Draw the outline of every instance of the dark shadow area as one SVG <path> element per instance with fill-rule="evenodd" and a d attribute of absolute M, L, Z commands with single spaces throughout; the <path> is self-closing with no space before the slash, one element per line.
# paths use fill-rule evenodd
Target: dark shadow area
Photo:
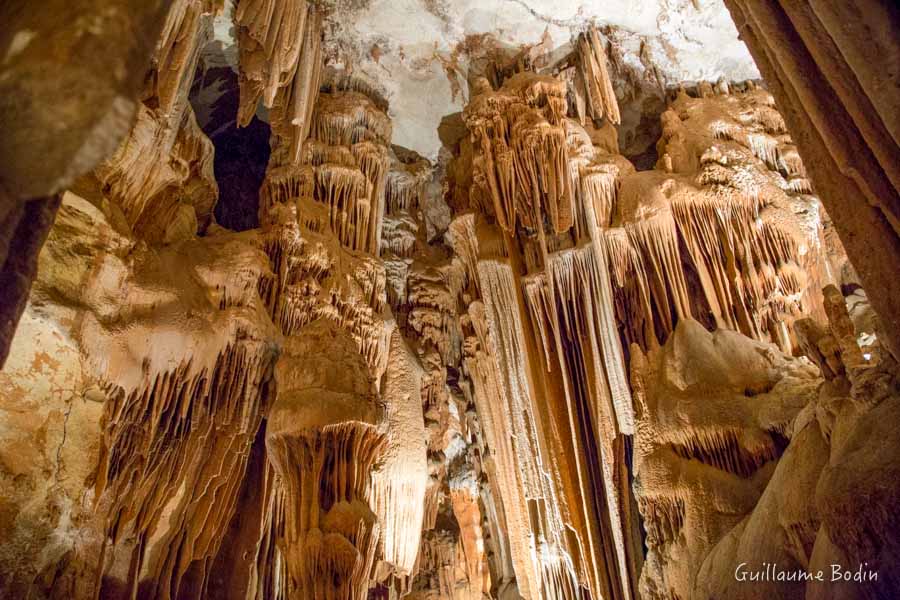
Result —
<path fill-rule="evenodd" d="M 255 116 L 247 127 L 239 128 L 236 121 L 239 102 L 238 74 L 226 64 L 224 54 L 220 57 L 209 54 L 208 50 L 202 59 L 191 90 L 190 101 L 197 115 L 198 123 L 215 147 L 214 174 L 219 187 L 219 198 L 214 210 L 216 222 L 222 226 L 236 231 L 258 228 L 259 191 L 264 179 L 270 154 L 269 138 L 270 126 Z"/>
<path fill-rule="evenodd" d="M 227 228 L 238 231 L 257 228 L 259 224 L 258 212 L 260 187 L 264 179 L 270 152 L 269 142 L 270 126 L 255 117 L 246 128 L 237 128 L 234 124 L 212 140 L 216 150 L 214 164 L 214 174 L 220 189 L 219 199 L 214 212 L 217 222 Z"/>

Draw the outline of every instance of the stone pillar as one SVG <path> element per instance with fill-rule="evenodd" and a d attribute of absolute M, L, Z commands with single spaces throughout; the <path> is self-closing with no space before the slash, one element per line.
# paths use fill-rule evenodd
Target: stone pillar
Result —
<path fill-rule="evenodd" d="M 881 321 L 883 342 L 895 357 L 900 356 L 900 206 L 900 163 L 897 159 L 900 122 L 897 91 L 900 80 L 900 10 L 891 0 L 864 0 L 852 3 L 836 3 L 823 0 L 787 1 L 725 0 L 740 32 L 778 104 L 824 204 Z"/>

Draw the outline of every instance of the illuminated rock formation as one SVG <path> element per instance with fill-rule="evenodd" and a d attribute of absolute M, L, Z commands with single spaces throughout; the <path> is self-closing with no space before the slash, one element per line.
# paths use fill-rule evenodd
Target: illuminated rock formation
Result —
<path fill-rule="evenodd" d="M 883 480 L 864 465 L 893 450 L 894 443 L 877 441 L 876 427 L 890 428 L 894 418 L 885 416 L 897 399 L 895 364 L 888 353 L 878 348 L 868 362 L 862 359 L 843 299 L 833 286 L 825 294 L 841 301 L 826 304 L 831 327 L 823 329 L 806 320 L 799 329 L 809 356 L 819 364 L 821 375 L 806 362 L 783 356 L 773 348 L 726 331 L 711 333 L 692 321 L 683 321 L 665 346 L 644 355 L 636 349 L 631 368 L 639 416 L 635 444 L 636 489 L 647 533 L 648 556 L 640 579 L 643 598 L 757 598 L 762 596 L 819 598 L 878 597 L 897 585 L 889 567 L 896 555 L 896 541 L 886 532 L 898 491 L 895 479 Z M 850 583 L 832 580 L 832 563 L 842 572 L 879 571 L 879 580 Z M 869 497 L 869 504 L 853 509 L 854 517 L 847 520 L 848 495 Z M 814 574 L 823 571 L 823 581 L 796 576 L 798 572 Z M 765 572 L 769 573 L 748 585 L 750 573 Z M 882 474 L 894 468 L 881 465 Z"/>
<path fill-rule="evenodd" d="M 470 207 L 482 213 L 457 216 L 446 237 L 467 270 L 468 294 L 473 299 L 464 318 L 466 368 L 473 382 L 475 402 L 483 431 L 482 456 L 490 456 L 489 478 L 508 539 L 501 541 L 508 565 L 504 575 L 514 574 L 522 597 L 580 598 L 584 586 L 595 597 L 628 598 L 636 575 L 629 492 L 618 478 L 628 476 L 618 467 L 625 442 L 621 436 L 632 433 L 631 403 L 623 366 L 623 355 L 613 317 L 613 304 L 606 256 L 597 215 L 611 192 L 601 173 L 604 160 L 593 148 L 585 131 L 567 117 L 566 85 L 558 79 L 521 73 L 512 77 L 496 92 L 484 81 L 464 114 L 473 145 Z"/>
<path fill-rule="evenodd" d="M 706 3 L 505 3 L 459 1 L 460 19 L 439 3 L 242 0 L 187 0 L 131 8 L 120 1 L 92 11 L 77 1 L 43 17 L 17 0 L 0 10 L 15 29 L 0 34 L 0 105 L 12 144 L 36 143 L 20 150 L 0 141 L 1 351 L 12 340 L 0 377 L 0 597 L 60 599 L 449 600 L 607 600 L 723 598 L 887 598 L 898 585 L 897 368 L 881 288 L 843 253 L 846 225 L 832 222 L 814 194 L 820 165 L 807 169 L 799 157 L 810 133 L 799 126 L 799 151 L 787 131 L 798 116 L 782 116 L 766 86 L 723 45 L 714 69 L 706 52 L 685 58 L 686 47 L 736 36 L 721 32 L 725 7 Z M 734 569 L 760 570 L 772 562 L 787 570 L 875 569 L 882 578 L 864 582 L 742 581 Z M 70 96 L 46 106 L 60 58 L 89 53 L 58 78 Z M 503 22 L 537 27 L 534 41 L 499 29 Z M 696 71 L 741 77 L 674 84 Z M 412 101 L 401 78 L 420 74 Z M 437 65 L 450 90 L 435 84 L 428 66 Z M 106 51 L 111 72 L 104 76 L 94 63 Z M 389 34 L 372 38 L 376 17 Z"/>
<path fill-rule="evenodd" d="M 806 159 L 816 185 L 865 287 L 880 291 L 871 304 L 883 322 L 885 343 L 895 358 L 900 357 L 900 308 L 893 300 L 900 292 L 897 275 L 900 265 L 900 171 L 896 158 L 900 137 L 896 92 L 900 54 L 896 42 L 900 24 L 900 15 L 892 2 L 869 0 L 848 6 L 812 1 L 757 4 L 740 0 L 724 1 L 797 140 L 799 151 Z M 878 261 L 868 260 L 874 254 L 883 257 Z"/>
<path fill-rule="evenodd" d="M 372 495 L 371 470 L 384 454 L 385 438 L 378 428 L 385 407 L 379 405 L 374 383 L 353 339 L 336 324 L 326 320 L 319 320 L 303 328 L 287 340 L 276 370 L 278 395 L 270 413 L 266 433 L 267 454 L 277 475 L 275 509 L 278 553 L 284 560 L 287 580 L 284 588 L 287 598 L 365 599 L 380 534 L 379 521 L 367 500 Z"/>
<path fill-rule="evenodd" d="M 725 85 L 714 91 L 710 85 L 698 89 L 699 99 L 682 92 L 662 116 L 663 136 L 659 144 L 660 170 L 618 177 L 612 222 L 614 227 L 607 232 L 607 244 L 613 268 L 619 319 L 628 323 L 627 339 L 648 348 L 652 334 L 662 342 L 678 320 L 693 317 L 713 325 L 739 331 L 752 338 L 775 342 L 787 353 L 795 346 L 792 324 L 800 315 L 822 316 L 820 289 L 824 283 L 840 283 L 840 270 L 832 265 L 823 230 L 822 208 L 810 187 L 803 166 L 768 93 L 751 85 L 747 91 L 729 91 Z"/>
<path fill-rule="evenodd" d="M 204 563 L 218 552 L 218 541 L 235 507 L 235 494 L 243 476 L 248 450 L 268 405 L 267 387 L 280 336 L 268 319 L 256 291 L 261 280 L 271 276 L 265 255 L 256 248 L 254 236 L 224 233 L 158 250 L 142 246 L 115 230 L 92 204 L 67 193 L 57 223 L 44 252 L 29 319 L 39 336 L 64 331 L 59 343 L 67 349 L 66 365 L 77 375 L 45 390 L 66 414 L 88 401 L 101 403 L 103 417 L 79 435 L 95 434 L 90 447 L 98 456 L 87 487 L 79 491 L 49 488 L 47 511 L 60 504 L 72 515 L 58 526 L 79 522 L 83 532 L 29 568 L 48 569 L 44 583 L 56 594 L 92 595 L 96 585 L 106 597 L 116 597 L 137 586 L 153 596 L 167 594 L 159 589 L 202 584 Z M 41 375 L 22 366 L 35 387 Z M 12 399 L 19 393 L 16 386 L 5 389 Z M 64 573 L 58 571 L 58 563 L 70 566 Z M 40 394 L 44 387 L 38 384 L 31 393 Z M 77 466 L 82 457 L 70 458 Z M 64 420 L 63 441 L 68 438 Z M 223 259 L 233 267 L 223 268 Z"/>
<path fill-rule="evenodd" d="M 153 242 L 167 243 L 189 239 L 209 225 L 218 192 L 212 165 L 212 144 L 200 130 L 187 97 L 201 49 L 210 34 L 213 2 L 199 0 L 183 0 L 172 6 L 155 54 L 146 95 L 138 110 L 137 123 L 126 140 L 110 158 L 95 170 L 95 181 L 80 181 L 75 187 L 89 196 L 91 187 L 100 188 L 106 200 L 114 204 L 137 237 Z"/>
<path fill-rule="evenodd" d="M 717 542 L 753 510 L 771 477 L 777 461 L 798 431 L 794 426 L 802 409 L 814 401 L 820 380 L 814 367 L 801 360 L 785 357 L 772 347 L 727 330 L 710 333 L 695 321 L 682 320 L 664 347 L 653 350 L 645 357 L 635 345 L 631 366 L 638 422 L 635 440 L 635 488 L 647 535 L 648 553 L 641 576 L 641 598 L 696 598 L 695 587 L 701 565 Z"/>
<path fill-rule="evenodd" d="M 377 256 L 385 199 L 390 125 L 386 116 L 366 95 L 348 90 L 320 95 L 313 111 L 310 132 L 298 163 L 279 164 L 279 145 L 292 143 L 290 139 L 277 137 L 260 209 L 266 237 L 265 246 L 277 276 L 265 293 L 273 319 L 288 338 L 277 372 L 283 374 L 267 433 L 267 447 L 277 475 L 274 485 L 278 499 L 271 517 L 276 534 L 279 555 L 286 565 L 288 597 L 365 598 L 372 580 L 393 576 L 405 581 L 413 572 L 424 517 L 427 476 L 421 369 L 394 326 L 387 304 L 385 266 Z M 317 356 L 325 346 L 335 348 L 333 356 Z M 348 367 L 358 383 L 346 380 Z"/>
<path fill-rule="evenodd" d="M 120 0 L 105 4 L 105 13 L 92 1 L 46 3 L 41 11 L 36 11 L 26 2 L 17 0 L 0 6 L 0 19 L 5 24 L 0 44 L 5 56 L 0 67 L 0 123 L 5 134 L 0 145 L 0 278 L 3 292 L 0 301 L 0 367 L 5 361 L 36 270 L 37 255 L 52 224 L 59 202 L 58 195 L 78 177 L 91 169 L 112 153 L 131 128 L 143 79 L 167 15 L 171 12 L 167 3 Z"/>

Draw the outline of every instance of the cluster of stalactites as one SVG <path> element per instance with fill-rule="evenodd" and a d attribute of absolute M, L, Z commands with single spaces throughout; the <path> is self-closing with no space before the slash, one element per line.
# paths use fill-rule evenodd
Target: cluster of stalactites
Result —
<path fill-rule="evenodd" d="M 304 142 L 298 161 L 277 162 L 278 148 L 284 141 L 273 128 L 273 156 L 260 195 L 260 220 L 264 227 L 263 248 L 270 260 L 275 278 L 261 284 L 260 293 L 275 323 L 285 336 L 299 335 L 315 321 L 326 320 L 349 334 L 365 363 L 365 368 L 377 381 L 383 373 L 388 360 L 390 332 L 383 315 L 386 308 L 386 271 L 384 263 L 377 258 L 389 157 L 390 123 L 385 113 L 363 94 L 343 91 L 319 94 L 315 89 L 316 102 L 309 123 L 309 136 Z"/>
<path fill-rule="evenodd" d="M 563 123 L 566 112 L 566 83 L 554 77 L 520 73 L 508 80 L 499 91 L 493 91 L 485 80 L 463 113 L 477 152 L 473 162 L 473 176 L 478 192 L 489 196 L 494 217 L 501 228 L 511 232 L 515 231 L 517 222 L 531 232 L 543 232 L 546 218 L 553 233 L 567 231 L 572 225 L 573 214 L 571 182 L 569 176 L 566 128 Z"/>
<path fill-rule="evenodd" d="M 773 223 L 760 220 L 755 206 L 744 203 L 716 203 L 694 202 L 673 204 L 674 216 L 691 258 L 700 276 L 707 303 L 722 325 L 757 339 L 770 338 L 788 352 L 793 344 L 787 327 L 796 317 L 812 308 L 804 305 L 803 296 L 811 278 L 801 266 L 801 257 L 796 240 Z M 740 273 L 740 281 L 728 277 L 727 273 Z"/>
<path fill-rule="evenodd" d="M 431 175 L 431 165 L 425 158 L 406 162 L 395 159 L 387 176 L 386 187 L 386 198 L 385 209 L 387 215 L 416 211 L 421 205 L 425 186 Z"/>
<path fill-rule="evenodd" d="M 218 193 L 212 166 L 213 147 L 198 126 L 187 98 L 202 48 L 211 33 L 211 16 L 219 7 L 215 0 L 178 0 L 170 9 L 160 40 L 157 45 L 143 101 L 139 108 L 137 121 L 131 132 L 114 154 L 94 172 L 104 195 L 121 209 L 127 223 L 138 237 L 154 243 L 165 243 L 191 237 L 210 222 Z"/>
<path fill-rule="evenodd" d="M 564 356 L 570 346 L 576 343 L 584 346 L 581 353 L 583 371 L 592 381 L 591 387 L 596 397 L 584 399 L 602 422 L 617 425 L 603 434 L 612 438 L 618 433 L 633 434 L 633 419 L 630 394 L 624 364 L 624 356 L 615 326 L 609 280 L 605 265 L 606 261 L 602 246 L 589 244 L 551 255 L 547 273 L 530 275 L 524 282 L 524 296 L 537 338 L 537 346 L 543 350 L 548 371 L 555 369 L 549 361 L 554 354 L 560 357 L 562 370 L 566 371 Z"/>
<path fill-rule="evenodd" d="M 788 132 L 783 118 L 774 105 L 774 100 L 769 93 L 750 82 L 746 92 L 735 94 L 727 84 L 720 82 L 714 90 L 708 85 L 697 90 L 701 98 L 735 95 L 741 98 L 744 110 L 734 118 L 724 118 L 711 123 L 710 129 L 716 139 L 736 142 L 749 150 L 772 171 L 780 174 L 784 179 L 783 187 L 787 193 L 802 194 L 813 194 L 812 186 L 796 147 Z M 677 102 L 690 102 L 688 92 L 681 90 Z"/>
<path fill-rule="evenodd" d="M 305 25 L 301 53 L 294 73 L 292 82 L 279 88 L 270 111 L 270 121 L 273 131 L 271 164 L 298 164 L 301 160 L 303 145 L 310 133 L 313 112 L 322 80 L 322 72 L 324 61 L 322 42 L 322 14 L 310 5 Z"/>
<path fill-rule="evenodd" d="M 472 269 L 464 278 L 472 282 L 468 289 L 478 291 L 480 299 L 468 302 L 467 314 L 461 318 L 465 372 L 472 381 L 472 399 L 478 415 L 480 446 L 490 491 L 480 491 L 493 526 L 489 538 L 493 554 L 492 575 L 502 590 L 504 582 L 515 576 L 522 597 L 582 599 L 585 587 L 598 592 L 601 588 L 594 567 L 588 531 L 580 526 L 586 506 L 559 478 L 560 463 L 558 443 L 569 444 L 568 435 L 561 441 L 547 426 L 555 417 L 550 398 L 537 399 L 539 382 L 530 373 L 529 313 L 523 313 L 517 298 L 519 282 L 508 258 L 492 242 L 476 216 L 464 215 L 451 223 L 447 238 L 460 258 L 460 264 Z M 574 476 L 575 465 L 569 463 L 567 473 Z M 504 535 L 502 531 L 516 531 L 516 535 Z"/>
<path fill-rule="evenodd" d="M 321 318 L 328 319 L 351 333 L 359 351 L 373 372 L 382 370 L 387 354 L 387 336 L 382 316 L 386 303 L 386 276 L 384 264 L 370 256 L 344 254 L 326 235 L 316 234 L 294 222 L 272 227 L 263 240 L 263 248 L 271 262 L 275 277 L 260 282 L 260 294 L 274 322 L 285 335 L 294 335 L 304 327 Z"/>
<path fill-rule="evenodd" d="M 281 88 L 292 84 L 306 35 L 306 23 L 310 10 L 306 0 L 241 0 L 236 3 L 234 17 L 240 53 L 240 80 L 241 94 L 238 121 L 241 125 L 247 125 L 255 114 L 260 97 L 266 107 L 272 108 Z"/>
<path fill-rule="evenodd" d="M 385 189 L 385 213 L 383 217 L 381 244 L 381 255 L 392 264 L 405 271 L 416 251 L 417 243 L 422 241 L 423 227 L 421 208 L 426 185 L 432 173 L 431 164 L 426 160 L 412 153 L 403 161 L 391 152 L 391 166 L 386 178 Z M 395 300 L 406 295 L 402 292 L 393 295 Z M 402 286 L 398 280 L 395 288 L 399 291 Z"/>
<path fill-rule="evenodd" d="M 316 233 L 325 233 L 326 228 L 336 236 L 342 246 L 352 251 L 378 255 L 384 212 L 386 182 L 390 160 L 387 143 L 390 138 L 390 123 L 386 115 L 367 96 L 354 92 L 338 92 L 331 94 L 320 94 L 316 103 L 308 139 L 305 143 L 298 164 L 271 165 L 261 193 L 261 222 L 272 222 L 278 206 L 294 202 L 297 207 L 297 216 L 305 227 Z M 328 217 L 318 219 L 323 211 L 315 205 L 323 206 Z"/>
<path fill-rule="evenodd" d="M 617 436 L 633 434 L 631 397 L 625 372 L 624 359 L 613 314 L 612 296 L 602 244 L 589 243 L 581 247 L 554 253 L 549 258 L 547 272 L 529 275 L 525 280 L 524 294 L 532 325 L 547 361 L 547 370 L 561 373 L 566 398 L 574 422 L 584 421 L 572 428 L 572 443 L 577 447 L 597 447 L 598 477 L 590 476 L 592 492 L 605 498 L 606 508 L 601 520 L 601 534 L 598 539 L 589 541 L 590 552 L 609 557 L 605 567 L 611 581 L 618 579 L 619 584 L 611 584 L 615 594 L 629 595 L 628 559 L 624 509 L 620 504 L 620 483 L 613 474 L 617 470 L 615 446 Z"/>
<path fill-rule="evenodd" d="M 481 209 L 486 218 L 467 214 L 452 221 L 446 237 L 464 266 L 479 300 L 472 302 L 463 320 L 465 365 L 473 382 L 474 398 L 491 462 L 489 472 L 497 517 L 510 530 L 525 532 L 497 545 L 496 554 L 515 575 L 523 597 L 581 598 L 586 587 L 594 595 L 630 597 L 628 520 L 620 506 L 622 498 L 617 446 L 622 435 L 632 434 L 631 404 L 613 309 L 613 297 L 603 236 L 616 211 L 620 172 L 628 161 L 598 152 L 584 128 L 567 116 L 565 81 L 520 72 L 494 91 L 483 81 L 464 113 L 474 149 L 470 207 Z M 556 380 L 560 396 L 539 401 L 536 395 L 549 386 L 545 381 Z M 553 481 L 539 474 L 559 468 L 572 471 Z M 559 418 L 570 434 L 561 436 L 547 424 Z M 540 545 L 539 557 L 527 550 L 529 544 Z M 592 501 L 594 497 L 605 498 L 603 510 Z M 512 431 L 528 432 L 510 439 Z M 583 455 L 598 456 L 585 463 Z M 540 517 L 521 521 L 536 512 Z"/>
<path fill-rule="evenodd" d="M 584 123 L 586 115 L 597 121 L 605 119 L 614 124 L 619 124 L 621 120 L 618 103 L 609 73 L 605 48 L 596 27 L 592 25 L 579 36 L 577 43 L 577 62 L 574 87 L 576 110 L 581 122 Z"/>
<path fill-rule="evenodd" d="M 831 276 L 824 246 L 818 199 L 810 195 L 803 166 L 768 93 L 752 85 L 738 94 L 722 82 L 714 88 L 709 84 L 698 86 L 697 99 L 682 90 L 662 117 L 663 135 L 659 145 L 666 173 L 640 174 L 629 181 L 629 196 L 623 204 L 638 210 L 632 215 L 622 215 L 623 225 L 603 232 L 616 294 L 617 312 L 628 341 L 649 349 L 653 337 L 660 342 L 670 335 L 680 318 L 702 319 L 707 325 L 737 330 L 752 338 L 776 343 L 787 353 L 797 345 L 792 323 L 802 314 L 821 316 L 820 282 Z"/>
<path fill-rule="evenodd" d="M 101 458 L 95 488 L 107 515 L 105 536 L 98 567 L 109 580 L 118 580 L 135 590 L 141 580 L 147 597 L 166 598 L 180 587 L 188 571 L 193 568 L 209 569 L 236 507 L 238 492 L 253 439 L 268 408 L 262 389 L 275 358 L 270 344 L 246 339 L 232 343 L 221 351 L 211 368 L 199 370 L 188 359 L 176 368 L 149 377 L 139 389 L 127 391 L 109 384 Z M 122 561 L 103 561 L 103 557 L 131 551 L 132 570 L 119 571 Z M 155 540 L 152 554 L 143 546 L 149 538 Z M 246 336 L 248 332 L 236 332 L 237 339 Z"/>
<path fill-rule="evenodd" d="M 297 164 L 300 160 L 303 144 L 309 135 L 313 110 L 321 83 L 324 59 L 322 44 L 322 15 L 319 9 L 303 0 L 241 0 L 235 9 L 234 20 L 237 29 L 240 52 L 240 99 L 238 122 L 240 126 L 248 125 L 256 112 L 260 101 L 268 108 L 272 130 L 270 166 Z"/>
<path fill-rule="evenodd" d="M 541 444 L 543 436 L 535 419 L 539 412 L 526 366 L 524 328 L 517 305 L 514 278 L 509 265 L 494 261 L 481 261 L 476 267 L 485 301 L 471 303 L 464 325 L 468 336 L 464 344 L 466 369 L 473 381 L 475 402 L 484 437 L 484 443 L 492 458 L 491 484 L 499 499 L 497 509 L 507 530 L 519 532 L 505 540 L 498 540 L 517 580 L 520 593 L 525 597 L 541 597 L 544 564 L 541 557 L 530 551 L 537 540 L 543 538 L 546 546 L 554 548 L 554 554 L 577 550 L 568 548 L 564 536 L 563 505 L 553 482 L 542 475 L 550 460 Z M 529 504 L 537 509 L 536 520 L 530 518 Z M 570 572 L 571 579 L 578 579 Z"/>
<path fill-rule="evenodd" d="M 211 24 L 204 16 L 213 14 L 221 10 L 222 0 L 177 0 L 170 10 L 154 56 L 152 74 L 159 110 L 164 114 L 169 115 L 179 104 L 183 105 L 187 103 L 187 93 L 192 83 L 200 51 L 209 36 Z"/>
<path fill-rule="evenodd" d="M 762 222 L 752 202 L 723 202 L 707 199 L 672 202 L 671 210 L 656 215 L 649 219 L 626 224 L 625 229 L 612 229 L 603 234 L 618 301 L 619 316 L 626 324 L 626 339 L 647 348 L 652 336 L 661 341 L 670 335 L 679 319 L 699 317 L 708 310 L 716 325 L 739 331 L 755 339 L 772 340 L 788 351 L 793 343 L 789 324 L 799 315 L 810 310 L 803 302 L 811 277 L 803 267 L 797 243 L 774 223 Z M 699 277 L 699 295 L 688 286 L 691 273 Z"/>
<path fill-rule="evenodd" d="M 370 508 L 371 473 L 376 461 L 384 452 L 386 439 L 374 426 L 358 422 L 347 422 L 287 435 L 270 435 L 266 441 L 269 459 L 278 477 L 281 535 L 277 542 L 286 566 L 287 580 L 284 585 L 287 598 L 320 598 L 324 600 L 365 600 L 373 572 L 380 533 L 380 523 Z"/>

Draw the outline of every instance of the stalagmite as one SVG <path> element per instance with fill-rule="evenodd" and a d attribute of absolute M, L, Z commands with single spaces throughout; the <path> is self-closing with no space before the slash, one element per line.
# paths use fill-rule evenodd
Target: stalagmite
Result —
<path fill-rule="evenodd" d="M 666 344 L 645 355 L 634 345 L 631 372 L 636 399 L 635 489 L 647 532 L 648 553 L 640 583 L 641 598 L 696 598 L 702 562 L 720 539 L 752 509 L 796 428 L 801 410 L 814 398 L 819 379 L 808 363 L 785 356 L 768 346 L 727 330 L 710 333 L 693 320 L 681 320 Z M 738 370 L 728 365 L 742 365 Z"/>
<path fill-rule="evenodd" d="M 266 433 L 267 450 L 277 475 L 279 515 L 277 544 L 286 569 L 285 598 L 365 599 L 382 526 L 372 509 L 380 500 L 375 498 L 371 470 L 385 454 L 386 438 L 378 431 L 385 407 L 378 401 L 374 383 L 353 339 L 332 323 L 320 319 L 287 339 L 275 373 L 280 392 L 270 415 Z M 354 377 L 346 377 L 338 365 L 349 368 Z"/>
<path fill-rule="evenodd" d="M 421 368 L 398 331 L 392 332 L 383 392 L 384 397 L 391 399 L 391 404 L 386 407 L 389 436 L 384 455 L 373 477 L 373 509 L 381 524 L 383 549 L 381 555 L 401 576 L 413 573 L 424 519 L 424 500 L 428 475 L 427 469 L 424 418 L 422 411 L 422 375 Z"/>
<path fill-rule="evenodd" d="M 423 410 L 426 386 L 421 368 L 394 324 L 388 318 L 388 264 L 378 258 L 383 218 L 405 194 L 396 184 L 388 192 L 390 122 L 369 97 L 356 91 L 339 90 L 317 96 L 299 163 L 282 151 L 297 139 L 272 133 L 274 148 L 261 196 L 260 218 L 267 228 L 265 248 L 277 277 L 263 292 L 274 320 L 289 337 L 289 347 L 304 351 L 281 359 L 282 388 L 292 389 L 293 381 L 306 382 L 303 374 L 318 350 L 343 338 L 345 358 L 335 357 L 332 364 L 316 371 L 332 374 L 321 385 L 303 383 L 281 418 L 277 401 L 267 434 L 269 451 L 275 454 L 278 502 L 269 509 L 275 531 L 288 527 L 280 543 L 282 564 L 289 578 L 282 589 L 291 597 L 365 598 L 373 582 L 401 592 L 408 590 L 416 571 L 419 542 L 428 512 L 426 503 L 428 478 Z M 391 398 L 390 404 L 380 403 L 378 419 L 341 412 L 329 424 L 316 421 L 322 410 L 307 413 L 320 426 L 301 428 L 311 398 L 318 398 L 323 390 L 342 398 L 346 397 L 336 364 L 356 360 L 358 377 L 368 381 L 369 392 L 357 388 L 354 395 Z M 329 477 L 344 491 L 329 493 L 326 507 L 311 491 L 328 488 Z M 309 345 L 308 338 L 321 329 L 318 346 Z M 298 474 L 290 469 L 297 462 L 310 466 Z M 271 429 L 276 421 L 288 430 L 284 434 Z M 323 519 L 308 520 L 321 511 Z"/>

